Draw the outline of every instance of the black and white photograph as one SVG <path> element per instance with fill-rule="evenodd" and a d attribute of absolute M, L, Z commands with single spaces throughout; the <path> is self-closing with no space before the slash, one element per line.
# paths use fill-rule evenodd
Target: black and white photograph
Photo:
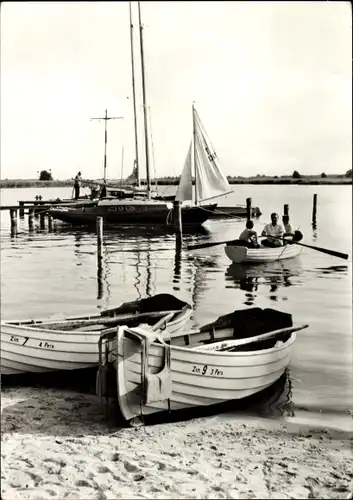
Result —
<path fill-rule="evenodd" d="M 127 1 L 22 2 L 4 1 L 1 5 L 1 109 L 0 218 L 1 346 L 1 500 L 96 499 L 353 499 L 352 190 L 352 4 L 344 1 L 251 1 Z"/>

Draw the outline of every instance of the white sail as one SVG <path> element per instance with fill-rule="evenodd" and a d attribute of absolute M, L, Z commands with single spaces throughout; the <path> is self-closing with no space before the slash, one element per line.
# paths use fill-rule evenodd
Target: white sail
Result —
<path fill-rule="evenodd" d="M 184 166 L 179 183 L 176 195 L 175 200 L 181 202 L 193 199 L 192 192 L 192 175 L 191 160 L 192 142 L 190 142 L 189 149 L 185 161 Z"/>
<path fill-rule="evenodd" d="M 195 122 L 195 141 L 196 145 L 195 150 L 196 187 L 197 199 L 199 202 L 227 194 L 232 191 L 226 177 L 221 170 L 219 164 L 217 156 L 197 113 L 194 108 Z"/>
<path fill-rule="evenodd" d="M 192 179 L 193 172 L 195 175 L 196 181 L 196 198 L 197 202 L 205 201 L 232 192 L 227 179 L 220 168 L 217 156 L 198 115 L 193 107 L 195 130 L 194 135 L 195 145 L 194 172 L 192 170 L 192 140 L 190 145 L 181 176 L 175 199 L 179 201 L 193 200 Z"/>

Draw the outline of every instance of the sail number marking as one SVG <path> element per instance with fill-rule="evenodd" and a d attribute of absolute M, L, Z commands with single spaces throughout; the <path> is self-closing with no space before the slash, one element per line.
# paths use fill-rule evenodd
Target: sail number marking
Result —
<path fill-rule="evenodd" d="M 201 375 L 205 375 L 207 374 L 211 376 L 221 376 L 223 375 L 223 371 L 218 368 L 214 367 L 211 367 L 211 368 L 207 365 L 199 366 L 193 365 L 192 372 L 193 373 Z"/>
<path fill-rule="evenodd" d="M 135 207 L 131 206 L 110 206 L 112 207 L 108 207 L 108 211 L 112 211 L 117 212 L 115 211 L 122 212 L 135 212 Z"/>
<path fill-rule="evenodd" d="M 215 160 L 216 156 L 217 156 L 215 152 L 211 153 L 210 149 L 207 147 L 205 147 L 205 150 L 208 156 L 209 161 L 211 161 L 211 162 Z"/>
<path fill-rule="evenodd" d="M 29 339 L 28 337 L 24 337 L 24 338 L 21 344 L 21 340 L 23 339 L 14 335 L 11 335 L 10 338 L 10 342 L 17 343 L 15 344 L 21 345 L 25 345 Z"/>

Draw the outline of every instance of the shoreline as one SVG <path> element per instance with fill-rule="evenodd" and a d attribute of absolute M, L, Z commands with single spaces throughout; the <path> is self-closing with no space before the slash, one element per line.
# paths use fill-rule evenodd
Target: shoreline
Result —
<path fill-rule="evenodd" d="M 1 496 L 2 500 L 22 499 L 73 498 L 102 499 L 125 498 L 245 498 L 313 498 L 352 499 L 353 485 L 352 432 L 328 426 L 322 419 L 322 426 L 292 422 L 290 418 L 277 420 L 234 413 L 226 413 L 183 421 L 133 428 L 120 428 L 107 423 L 99 398 L 92 394 L 84 394 L 68 390 L 18 387 L 2 388 L 2 450 L 2 473 Z"/>
<path fill-rule="evenodd" d="M 241 177 L 233 178 L 227 178 L 230 185 L 248 184 L 249 185 L 336 185 L 352 185 L 352 178 L 348 178 L 343 175 L 334 175 L 323 178 L 319 176 L 303 176 L 299 179 L 295 179 L 289 176 L 277 177 L 253 177 L 245 178 Z M 58 180 L 46 181 L 17 179 L 7 179 L 5 180 L 0 180 L 0 189 L 15 188 L 29 188 L 34 187 L 38 188 L 55 187 L 73 187 L 73 180 Z M 152 183 L 157 182 L 157 186 L 177 186 L 179 182 L 179 178 L 162 178 L 158 179 L 153 179 Z M 108 186 L 115 183 L 116 184 L 122 181 L 113 180 L 108 180 Z M 141 182 L 142 186 L 147 185 L 143 179 Z M 101 179 L 96 180 L 101 182 Z"/>

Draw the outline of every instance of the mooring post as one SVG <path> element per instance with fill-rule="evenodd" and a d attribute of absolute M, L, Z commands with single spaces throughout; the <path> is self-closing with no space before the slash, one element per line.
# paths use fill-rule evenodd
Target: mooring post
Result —
<path fill-rule="evenodd" d="M 51 233 L 53 230 L 53 216 L 49 215 L 48 216 L 48 229 Z"/>
<path fill-rule="evenodd" d="M 29 208 L 28 211 L 28 218 L 29 230 L 32 230 L 33 228 L 33 222 L 34 212 L 34 208 Z"/>
<path fill-rule="evenodd" d="M 103 217 L 98 216 L 96 220 L 97 242 L 97 285 L 98 291 L 97 298 L 100 299 L 103 297 L 103 268 L 102 264 L 103 244 Z"/>
<path fill-rule="evenodd" d="M 25 202 L 21 201 L 19 203 L 19 217 L 23 219 L 24 217 L 24 203 Z"/>
<path fill-rule="evenodd" d="M 40 219 L 40 229 L 45 229 L 45 214 L 42 210 L 39 215 Z"/>
<path fill-rule="evenodd" d="M 283 214 L 285 216 L 289 216 L 289 205 L 287 204 L 284 205 Z"/>
<path fill-rule="evenodd" d="M 317 203 L 317 194 L 314 194 L 313 197 L 313 204 L 312 219 L 312 223 L 315 224 L 316 222 Z"/>
<path fill-rule="evenodd" d="M 247 198 L 246 201 L 247 220 L 251 220 L 252 216 L 252 209 L 251 204 L 252 206 L 252 202 L 251 198 Z"/>
<path fill-rule="evenodd" d="M 173 283 L 176 284 L 180 283 L 181 275 L 181 270 L 182 250 L 182 242 L 180 239 L 176 238 L 175 256 L 174 263 L 174 270 Z M 179 285 L 176 289 L 175 285 L 174 288 L 176 290 L 180 290 Z"/>
<path fill-rule="evenodd" d="M 17 209 L 10 209 L 10 213 L 11 229 L 16 229 L 17 227 Z"/>
<path fill-rule="evenodd" d="M 177 241 L 183 242 L 182 241 L 182 216 L 181 205 L 180 201 L 175 200 L 173 203 L 173 213 L 174 225 L 176 229 Z"/>
<path fill-rule="evenodd" d="M 103 249 L 103 217 L 97 217 L 96 221 L 97 237 L 97 258 L 98 266 L 100 267 L 101 265 Z"/>

